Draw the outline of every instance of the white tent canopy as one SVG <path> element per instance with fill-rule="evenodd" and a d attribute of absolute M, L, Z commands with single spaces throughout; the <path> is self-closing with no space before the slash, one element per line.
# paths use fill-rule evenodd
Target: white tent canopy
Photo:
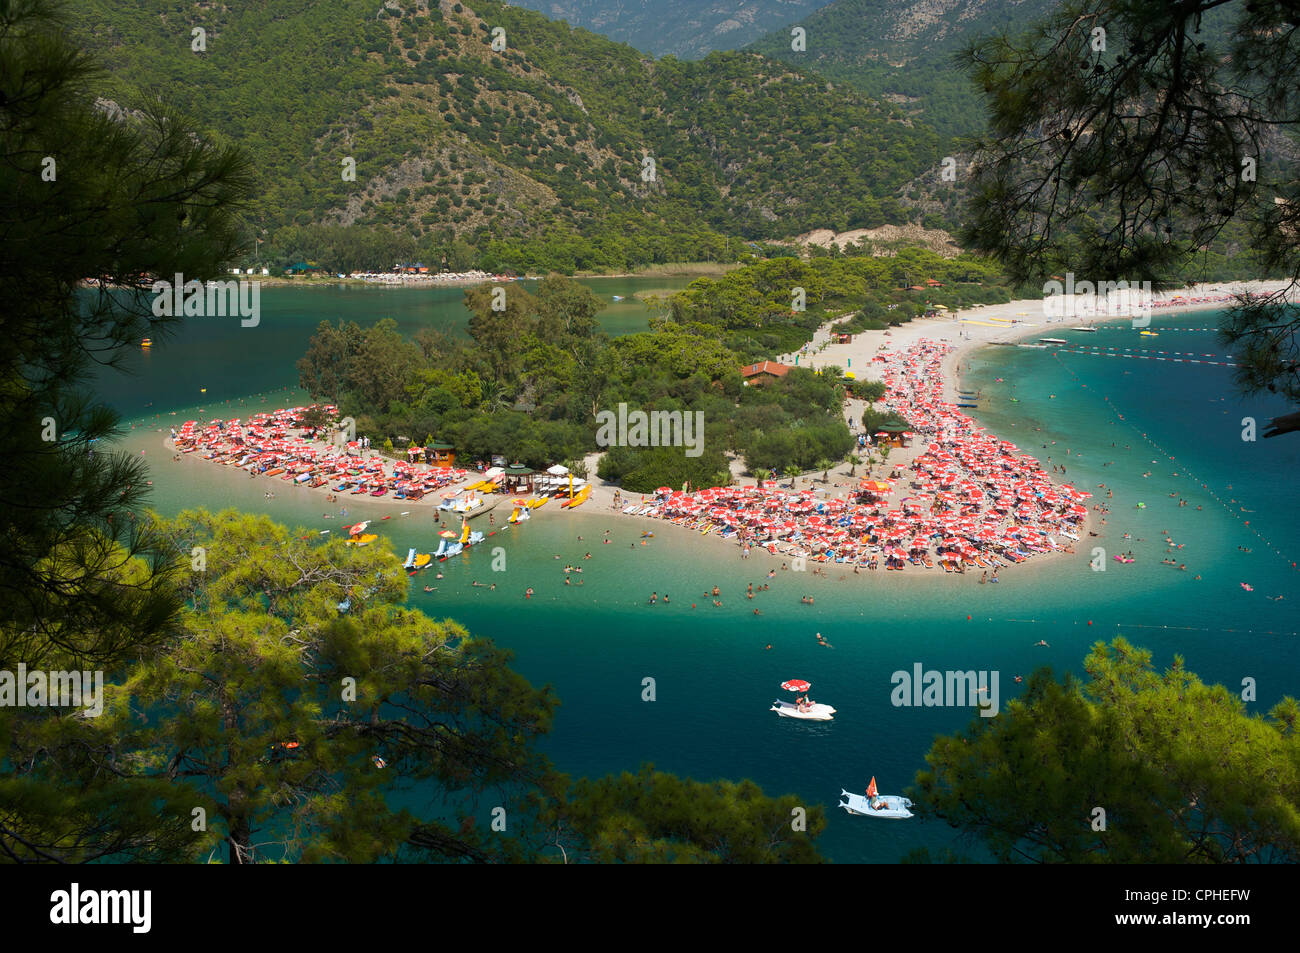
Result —
<path fill-rule="evenodd" d="M 560 464 L 556 464 L 548 468 L 546 472 L 553 475 L 566 475 L 570 472 L 567 468 Z"/>

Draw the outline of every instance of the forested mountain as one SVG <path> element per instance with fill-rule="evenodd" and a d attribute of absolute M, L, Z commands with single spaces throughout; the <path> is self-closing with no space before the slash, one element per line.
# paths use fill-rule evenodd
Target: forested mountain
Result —
<path fill-rule="evenodd" d="M 713 54 L 703 61 L 653 60 L 631 48 L 526 11 L 483 0 L 475 4 L 350 0 L 257 0 L 230 6 L 137 0 L 80 0 L 80 37 L 108 70 L 94 93 L 127 108 L 155 90 L 195 120 L 204 134 L 241 145 L 259 170 L 259 186 L 248 228 L 283 258 L 308 254 L 321 225 L 396 227 L 415 253 L 435 257 L 468 244 L 485 267 L 618 269 L 653 261 L 734 258 L 737 241 L 791 236 L 815 227 L 844 228 L 910 220 L 901 202 L 907 182 L 939 161 L 937 138 L 890 107 L 751 53 Z M 349 159 L 355 160 L 355 182 L 345 179 Z"/>
<path fill-rule="evenodd" d="M 852 84 L 870 96 L 895 102 L 910 114 L 923 120 L 945 137 L 976 134 L 983 129 L 983 102 L 965 75 L 954 69 L 953 54 L 973 40 L 1001 32 L 1019 34 L 1058 4 L 1058 0 L 839 0 L 793 21 L 753 43 L 749 48 L 835 80 Z M 794 23 L 806 30 L 806 52 L 792 51 L 791 28 Z"/>
<path fill-rule="evenodd" d="M 699 58 L 713 51 L 737 49 L 761 37 L 769 31 L 826 5 L 830 0 L 522 0 L 518 5 L 631 45 L 656 56 L 671 55 L 686 59 Z"/>

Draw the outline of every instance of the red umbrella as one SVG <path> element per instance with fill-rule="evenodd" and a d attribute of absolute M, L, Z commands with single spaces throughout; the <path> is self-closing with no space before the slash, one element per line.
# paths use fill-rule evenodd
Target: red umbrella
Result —
<path fill-rule="evenodd" d="M 781 688 L 788 691 L 799 692 L 807 692 L 810 688 L 810 683 L 804 680 L 798 679 L 791 679 L 781 684 Z"/>

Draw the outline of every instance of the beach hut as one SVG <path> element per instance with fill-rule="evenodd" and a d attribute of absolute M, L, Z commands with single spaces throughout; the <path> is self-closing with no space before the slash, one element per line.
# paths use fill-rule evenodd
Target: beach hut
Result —
<path fill-rule="evenodd" d="M 887 446 L 900 448 L 906 446 L 911 435 L 911 426 L 905 422 L 899 421 L 887 421 L 879 425 L 874 435 L 876 446 Z"/>
<path fill-rule="evenodd" d="M 516 462 L 504 468 L 503 480 L 505 492 L 509 494 L 520 493 L 532 493 L 534 489 L 534 483 L 537 471 Z"/>
<path fill-rule="evenodd" d="M 455 447 L 451 444 L 438 441 L 433 441 L 423 448 L 425 458 L 425 462 L 437 467 L 444 467 L 449 468 L 454 466 L 455 458 Z"/>

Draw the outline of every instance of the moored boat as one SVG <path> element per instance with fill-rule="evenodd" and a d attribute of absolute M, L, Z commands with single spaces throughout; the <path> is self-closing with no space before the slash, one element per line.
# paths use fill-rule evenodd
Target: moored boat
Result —
<path fill-rule="evenodd" d="M 851 814 L 862 816 L 901 819 L 914 816 L 910 809 L 914 805 L 909 799 L 896 795 L 878 795 L 874 775 L 868 786 L 866 796 L 851 793 L 842 789 L 841 793 L 842 801 L 837 805 Z"/>
<path fill-rule="evenodd" d="M 801 679 L 792 679 L 782 683 L 781 687 L 785 690 L 795 692 L 797 697 L 793 703 L 777 699 L 770 710 L 775 711 L 782 717 L 814 721 L 831 721 L 836 711 L 832 706 L 814 702 L 808 696 L 810 683 Z M 797 696 L 801 691 L 802 697 Z"/>

